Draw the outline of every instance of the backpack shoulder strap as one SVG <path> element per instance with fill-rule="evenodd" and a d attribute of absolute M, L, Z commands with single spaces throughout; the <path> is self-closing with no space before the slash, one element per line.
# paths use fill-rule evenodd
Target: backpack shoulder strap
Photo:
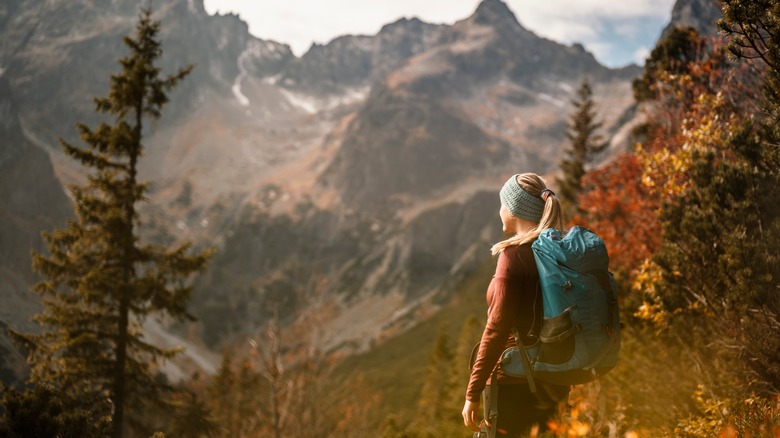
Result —
<path fill-rule="evenodd" d="M 523 365 L 526 372 L 526 376 L 529 386 L 530 392 L 536 394 L 536 389 L 533 366 L 531 363 L 530 357 L 526 348 L 524 344 L 519 336 L 517 329 L 513 326 L 512 332 L 516 342 L 521 357 L 523 361 Z"/>

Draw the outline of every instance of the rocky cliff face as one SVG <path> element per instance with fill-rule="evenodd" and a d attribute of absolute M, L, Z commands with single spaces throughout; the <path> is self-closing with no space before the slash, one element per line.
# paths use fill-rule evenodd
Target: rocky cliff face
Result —
<path fill-rule="evenodd" d="M 509 174 L 525 170 L 545 173 L 553 170 L 565 142 L 565 124 L 573 92 L 585 76 L 593 83 L 600 113 L 611 130 L 631 104 L 630 80 L 639 69 L 612 70 L 602 66 L 581 45 L 565 46 L 539 37 L 524 28 L 501 0 L 484 0 L 472 15 L 451 26 L 434 25 L 410 18 L 386 25 L 376 36 L 343 36 L 298 58 L 282 43 L 255 39 L 236 16 L 207 16 L 199 0 L 155 1 L 156 15 L 162 22 L 163 72 L 194 63 L 195 70 L 172 97 L 172 105 L 145 134 L 147 150 L 141 174 L 154 181 L 150 204 L 145 209 L 145 237 L 161 242 L 191 239 L 198 245 L 217 245 L 219 252 L 205 275 L 198 279 L 193 308 L 201 320 L 199 333 L 213 346 L 251 333 L 267 319 L 268 300 L 281 300 L 292 325 L 304 310 L 321 314 L 323 349 L 352 351 L 369 347 L 375 338 L 412 326 L 447 299 L 451 286 L 488 256 L 489 244 L 499 238 L 497 189 Z M 73 123 L 95 123 L 91 97 L 105 94 L 117 58 L 125 53 L 120 38 L 131 31 L 137 14 L 137 2 L 45 1 L 7 2 L 0 10 L 0 65 L 17 98 L 19 119 L 0 113 L 0 122 L 21 128 L 8 131 L 5 143 L 19 149 L 28 137 L 44 149 L 25 148 L 51 154 L 57 176 L 64 183 L 81 179 L 81 170 L 57 152 L 57 137 L 74 138 Z M 17 153 L 3 148 L 0 155 L 16 172 L 29 173 L 28 166 L 9 157 Z M 31 242 L 13 242 L 14 258 L 22 265 Z M 42 181 L 26 199 L 46 200 L 53 194 Z M 31 166 L 54 182 L 51 169 L 43 164 Z M 36 227 L 62 223 L 62 211 Z M 26 207 L 10 203 L 6 211 L 20 213 Z M 16 233 L 3 222 L 3 232 Z M 8 315 L 8 326 L 19 325 Z"/>
<path fill-rule="evenodd" d="M 314 44 L 301 58 L 293 60 L 283 69 L 279 79 L 282 85 L 289 88 L 317 94 L 338 94 L 346 90 L 366 87 L 402 65 L 410 58 L 427 50 L 438 42 L 444 26 L 429 24 L 416 19 L 402 19 L 383 27 L 376 36 L 345 36 L 339 37 L 325 45 Z"/>
<path fill-rule="evenodd" d="M 433 196 L 439 192 L 457 187 L 470 177 L 489 174 L 493 170 L 503 167 L 502 163 L 510 153 L 510 143 L 491 136 L 477 126 L 459 106 L 422 93 L 403 94 L 383 84 L 375 86 L 367 101 L 350 124 L 337 153 L 322 177 L 323 184 L 332 185 L 346 204 L 358 208 L 392 211 L 407 206 L 415 201 Z"/>
<path fill-rule="evenodd" d="M 505 4 L 498 0 L 489 0 L 481 3 L 472 16 L 443 30 L 438 44 L 379 81 L 346 130 L 341 147 L 322 178 L 324 183 L 334 185 L 347 203 L 373 207 L 400 208 L 402 199 L 424 199 L 440 191 L 455 188 L 467 179 L 494 174 L 502 175 L 523 168 L 546 172 L 556 165 L 555 157 L 563 145 L 563 120 L 555 115 L 568 105 L 568 94 L 585 76 L 598 83 L 620 82 L 629 75 L 600 66 L 594 58 L 580 47 L 568 47 L 540 38 L 523 28 Z M 544 135 L 557 130 L 557 138 Z M 524 145 L 513 147 L 521 137 Z M 529 123 L 530 112 L 534 112 L 534 121 Z"/>
<path fill-rule="evenodd" d="M 677 0 L 672 11 L 672 16 L 669 25 L 662 31 L 661 40 L 675 27 L 692 27 L 702 34 L 711 37 L 717 37 L 718 33 L 718 29 L 716 22 L 723 17 L 719 0 Z"/>

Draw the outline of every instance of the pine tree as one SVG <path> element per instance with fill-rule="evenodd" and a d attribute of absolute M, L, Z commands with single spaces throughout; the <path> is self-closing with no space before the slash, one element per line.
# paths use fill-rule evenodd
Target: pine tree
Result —
<path fill-rule="evenodd" d="M 155 62 L 163 53 L 157 37 L 160 27 L 148 8 L 142 10 L 133 36 L 123 39 L 131 54 L 120 60 L 121 72 L 111 76 L 109 96 L 95 99 L 96 111 L 114 118 L 114 124 L 100 123 L 95 130 L 81 124 L 77 125 L 85 148 L 61 140 L 65 153 L 82 163 L 88 175 L 86 183 L 69 187 L 75 201 L 76 218 L 68 222 L 66 227 L 44 235 L 49 254 L 33 253 L 33 266 L 46 279 L 33 287 L 43 298 L 43 311 L 35 317 L 42 327 L 42 333 L 15 336 L 28 348 L 32 383 L 51 382 L 60 388 L 72 407 L 111 417 L 114 437 L 122 437 L 127 410 L 139 406 L 140 399 L 153 400 L 162 397 L 163 385 L 154 378 L 155 367 L 163 360 L 172 358 L 178 351 L 158 348 L 144 340 L 142 325 L 145 318 L 167 316 L 181 320 L 193 318 L 186 310 L 191 294 L 190 278 L 204 267 L 211 251 L 192 252 L 190 243 L 171 248 L 141 243 L 139 237 L 140 218 L 138 208 L 148 190 L 149 184 L 138 180 L 137 167 L 143 152 L 144 121 L 160 118 L 162 108 L 168 101 L 167 93 L 190 72 L 191 66 L 163 79 Z"/>
<path fill-rule="evenodd" d="M 692 187 L 675 202 L 665 203 L 662 213 L 664 240 L 656 259 L 664 274 L 658 290 L 668 308 L 694 310 L 706 324 L 697 324 L 717 339 L 707 346 L 731 345 L 745 359 L 739 364 L 753 371 L 743 380 L 752 382 L 752 390 L 776 395 L 780 388 L 780 324 L 777 320 L 780 316 L 780 258 L 780 154 L 777 145 L 780 140 L 780 61 L 780 0 L 725 0 L 721 28 L 732 36 L 730 51 L 739 57 L 756 60 L 766 70 L 764 107 L 765 114 L 749 114 L 721 150 L 707 149 L 694 154 L 694 163 L 689 172 Z M 730 371 L 740 371 L 730 364 Z"/>
<path fill-rule="evenodd" d="M 83 410 L 75 410 L 67 408 L 58 390 L 50 385 L 44 384 L 37 385 L 25 391 L 20 391 L 2 384 L 2 398 L 3 414 L 0 418 L 0 436 L 11 438 L 44 438 L 53 437 L 72 438 L 101 437 L 106 435 L 111 427 L 105 419 L 95 418 L 90 412 Z"/>
<path fill-rule="evenodd" d="M 441 327 L 435 340 L 433 348 L 429 356 L 420 398 L 418 402 L 418 409 L 420 413 L 412 425 L 421 437 L 451 436 L 451 418 L 457 418 L 461 406 L 452 406 L 448 403 L 452 400 L 452 393 L 455 389 L 450 371 L 452 369 L 453 353 L 450 344 L 450 340 L 445 327 Z"/>
<path fill-rule="evenodd" d="M 268 395 L 266 416 L 270 423 L 271 435 L 275 438 L 280 438 L 285 435 L 289 427 L 289 416 L 293 399 L 292 389 L 293 381 L 283 359 L 283 349 L 281 323 L 281 302 L 278 296 L 272 298 L 272 316 L 265 326 L 262 340 L 258 346 L 257 351 L 260 361 L 260 371 L 267 386 Z"/>
<path fill-rule="evenodd" d="M 705 39 L 692 27 L 674 27 L 656 46 L 646 60 L 643 75 L 632 82 L 634 97 L 637 102 L 643 102 L 657 99 L 659 95 L 657 87 L 664 82 L 664 76 L 669 75 L 689 74 L 692 65 L 707 53 Z"/>
<path fill-rule="evenodd" d="M 260 402 L 261 387 L 260 383 L 261 379 L 260 375 L 255 369 L 254 363 L 249 358 L 245 358 L 241 362 L 236 378 L 236 385 L 233 396 L 236 400 L 234 410 L 234 417 L 237 419 L 238 429 L 235 434 L 229 436 L 251 436 L 257 433 L 257 429 L 259 428 L 257 416 L 261 409 Z"/>
<path fill-rule="evenodd" d="M 456 389 L 452 392 L 450 404 L 454 406 L 462 405 L 465 400 L 466 387 L 470 376 L 469 360 L 475 345 L 480 341 L 481 331 L 481 327 L 478 319 L 474 316 L 470 316 L 464 323 L 459 336 L 455 351 L 455 355 L 452 364 L 452 369 L 451 373 L 453 380 L 452 386 Z M 458 423 L 460 423 L 460 418 L 458 418 Z"/>
<path fill-rule="evenodd" d="M 206 402 L 198 398 L 196 394 L 186 391 L 178 394 L 173 404 L 175 411 L 168 425 L 168 434 L 172 437 L 190 437 L 194 438 L 201 437 L 215 437 L 219 436 L 219 423 L 210 410 Z"/>
<path fill-rule="evenodd" d="M 235 435 L 238 429 L 235 425 L 236 399 L 235 392 L 238 387 L 236 374 L 233 368 L 233 356 L 229 351 L 224 350 L 222 360 L 216 375 L 212 378 L 208 385 L 206 390 L 210 409 L 223 431 L 229 436 Z"/>
<path fill-rule="evenodd" d="M 597 116 L 591 86 L 586 78 L 578 89 L 576 98 L 572 102 L 574 109 L 569 122 L 567 137 L 570 142 L 570 147 L 565 150 L 565 157 L 559 165 L 563 175 L 556 180 L 558 188 L 558 195 L 561 201 L 566 217 L 571 217 L 579 211 L 578 204 L 578 195 L 583 191 L 582 182 L 586 167 L 592 160 L 594 155 L 605 150 L 608 145 L 597 132 L 602 127 L 602 123 L 596 121 Z"/>
<path fill-rule="evenodd" d="M 766 336 L 770 333 L 780 334 L 780 325 L 776 323 L 780 310 L 778 297 L 778 249 L 780 245 L 777 186 L 778 179 L 769 177 L 766 167 L 750 158 L 760 155 L 761 144 L 757 142 L 753 127 L 747 124 L 733 135 L 727 160 L 722 160 L 716 151 L 696 152 L 689 174 L 693 188 L 676 202 L 664 205 L 661 216 L 664 239 L 655 259 L 664 274 L 658 289 L 668 308 L 689 310 L 681 323 L 687 323 L 698 317 L 695 330 L 701 329 L 714 339 L 722 339 L 723 344 L 716 345 L 740 344 L 755 375 L 750 380 L 759 386 L 780 389 L 780 343 L 777 336 Z M 743 336 L 733 336 L 741 331 Z M 738 370 L 733 364 L 729 369 Z"/>

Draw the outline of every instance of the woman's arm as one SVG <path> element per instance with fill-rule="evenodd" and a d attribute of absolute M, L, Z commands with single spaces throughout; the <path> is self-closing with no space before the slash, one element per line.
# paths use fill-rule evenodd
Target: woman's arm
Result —
<path fill-rule="evenodd" d="M 519 290 L 522 286 L 522 273 L 517 270 L 522 267 L 516 257 L 516 248 L 510 247 L 500 253 L 497 264 L 495 276 L 491 282 L 488 294 L 489 307 L 487 323 L 483 332 L 476 360 L 473 367 L 465 399 L 473 403 L 479 403 L 479 397 L 485 386 L 487 381 L 498 362 L 510 336 L 512 327 L 517 324 L 517 318 L 521 295 Z"/>

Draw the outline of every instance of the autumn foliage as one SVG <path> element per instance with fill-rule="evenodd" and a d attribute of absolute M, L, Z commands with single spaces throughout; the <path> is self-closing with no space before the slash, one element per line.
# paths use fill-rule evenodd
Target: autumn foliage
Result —
<path fill-rule="evenodd" d="M 778 205 L 778 152 L 780 71 L 773 61 L 780 50 L 780 22 L 773 13 L 780 12 L 780 1 L 764 0 L 759 2 L 726 1 L 723 27 L 735 37 L 733 41 L 706 40 L 691 29 L 674 29 L 648 58 L 644 74 L 633 85 L 645 121 L 635 129 L 635 141 L 630 151 L 617 156 L 608 164 L 584 175 L 584 191 L 578 199 L 582 215 L 574 219 L 596 230 L 609 246 L 611 265 L 621 285 L 627 324 L 623 358 L 631 364 L 618 368 L 605 380 L 612 385 L 597 395 L 612 401 L 611 425 L 633 436 L 779 436 L 780 361 L 778 279 L 778 244 L 780 240 L 780 209 Z M 589 406 L 596 405 L 594 395 L 585 392 L 580 417 L 598 418 Z M 728 57 L 728 51 L 742 58 Z"/>
<path fill-rule="evenodd" d="M 622 279 L 630 276 L 632 272 L 654 253 L 660 242 L 660 224 L 657 217 L 658 199 L 642 181 L 644 168 L 638 154 L 622 153 L 606 166 L 588 173 L 583 181 L 587 191 L 578 198 L 584 212 L 583 217 L 574 218 L 575 222 L 583 223 L 598 233 L 606 243 L 610 253 L 611 267 Z"/>

